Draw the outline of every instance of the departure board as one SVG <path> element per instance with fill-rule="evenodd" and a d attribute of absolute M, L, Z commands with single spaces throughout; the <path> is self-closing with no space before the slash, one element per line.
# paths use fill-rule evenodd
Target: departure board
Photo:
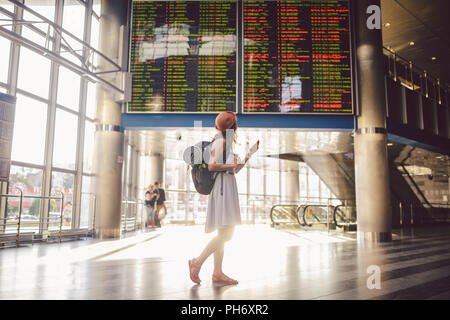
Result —
<path fill-rule="evenodd" d="M 244 1 L 244 98 L 243 108 L 244 112 L 278 112 L 319 113 L 340 113 L 347 114 L 353 112 L 351 94 L 351 70 L 349 16 L 348 1 L 317 1 Z"/>
<path fill-rule="evenodd" d="M 128 112 L 219 112 L 236 109 L 236 50 L 237 46 L 236 23 L 236 1 L 133 1 L 130 55 L 130 71 L 132 75 L 132 100 L 128 104 Z"/>

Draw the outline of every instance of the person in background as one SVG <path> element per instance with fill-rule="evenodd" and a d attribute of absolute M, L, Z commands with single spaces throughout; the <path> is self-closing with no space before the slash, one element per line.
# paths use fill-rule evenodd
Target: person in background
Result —
<path fill-rule="evenodd" d="M 165 218 L 167 215 L 167 209 L 165 205 L 166 196 L 165 193 L 164 189 L 160 188 L 160 186 L 159 182 L 155 182 L 155 193 L 159 195 L 158 196 L 156 203 L 156 212 L 155 217 L 159 219 L 160 221 L 159 213 L 162 208 L 164 209 L 164 214 L 163 218 Z"/>
<path fill-rule="evenodd" d="M 148 189 L 145 194 L 145 206 L 147 215 L 147 219 L 145 225 L 147 228 L 151 226 L 152 227 L 156 226 L 155 225 L 155 205 L 156 199 L 159 195 L 154 192 L 154 187 L 153 185 L 149 185 Z"/>

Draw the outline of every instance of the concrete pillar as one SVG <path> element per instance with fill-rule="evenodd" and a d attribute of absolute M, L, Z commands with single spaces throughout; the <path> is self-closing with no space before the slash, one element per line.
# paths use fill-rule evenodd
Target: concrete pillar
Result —
<path fill-rule="evenodd" d="M 167 138 L 166 136 L 166 132 L 162 131 L 153 131 L 147 134 L 146 145 L 146 150 L 149 152 L 146 165 L 149 169 L 148 172 L 148 176 L 150 184 L 154 184 L 155 180 L 159 182 L 161 187 L 163 188 L 165 187 L 164 180 L 164 155 L 166 147 L 165 142 Z M 184 174 L 180 175 L 180 179 L 184 179 Z M 170 148 L 169 144 L 166 148 Z M 178 184 L 175 188 L 179 188 Z"/>
<path fill-rule="evenodd" d="M 299 177 L 298 162 L 294 161 L 287 160 L 286 163 L 287 170 L 286 175 L 286 201 L 291 202 L 299 202 L 299 195 L 300 197 L 299 188 Z"/>
<path fill-rule="evenodd" d="M 356 195 L 358 239 L 361 241 L 382 242 L 391 240 L 391 209 L 387 146 L 386 124 L 385 117 L 385 94 L 382 55 L 382 40 L 381 29 L 368 29 L 366 22 L 369 16 L 366 12 L 368 7 L 372 5 L 380 6 L 380 0 L 359 0 L 353 2 L 355 6 L 354 14 L 355 22 L 355 40 L 357 71 L 358 101 L 359 110 L 358 123 L 358 128 L 355 135 L 355 185 Z"/>
<path fill-rule="evenodd" d="M 94 188 L 97 199 L 96 233 L 100 239 L 115 238 L 120 236 L 121 210 L 122 188 L 121 179 L 123 156 L 124 135 L 121 129 L 121 104 L 115 101 L 115 92 L 101 83 L 97 83 L 97 103 L 94 162 Z M 101 5 L 100 30 L 100 51 L 113 60 L 120 64 L 119 59 L 121 47 L 119 49 L 120 26 L 127 24 L 128 1 L 112 1 L 102 0 Z M 111 71 L 111 65 L 104 61 L 104 59 L 99 59 L 99 71 Z M 104 74 L 104 78 L 112 82 L 116 81 L 117 73 Z"/>
<path fill-rule="evenodd" d="M 164 158 L 162 154 L 158 153 L 152 153 L 148 158 L 149 163 L 148 163 L 150 170 L 149 169 L 149 174 L 150 184 L 154 184 L 157 180 L 159 182 L 161 187 L 164 188 Z"/>
<path fill-rule="evenodd" d="M 286 171 L 285 192 L 285 201 L 290 202 L 298 203 L 300 194 L 299 191 L 299 161 L 285 160 Z M 285 139 L 285 152 L 293 152 L 298 151 L 298 139 L 296 132 L 289 132 Z"/>

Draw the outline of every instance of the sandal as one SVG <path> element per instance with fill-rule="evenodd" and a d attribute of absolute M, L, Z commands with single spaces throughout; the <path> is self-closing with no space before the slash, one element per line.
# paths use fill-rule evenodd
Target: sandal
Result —
<path fill-rule="evenodd" d="M 212 282 L 215 283 L 224 283 L 228 285 L 234 285 L 238 284 L 238 281 L 234 279 L 230 278 L 224 274 L 223 273 L 219 275 L 215 275 L 213 274 L 212 278 Z"/>
<path fill-rule="evenodd" d="M 200 271 L 201 266 L 200 266 L 193 260 L 195 260 L 194 258 L 188 261 L 189 266 L 190 278 L 194 283 L 199 284 L 200 284 L 201 281 L 198 275 Z"/>

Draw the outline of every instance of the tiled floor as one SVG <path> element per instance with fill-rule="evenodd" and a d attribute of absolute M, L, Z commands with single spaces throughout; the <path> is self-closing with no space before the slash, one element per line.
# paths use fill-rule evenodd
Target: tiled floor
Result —
<path fill-rule="evenodd" d="M 200 252 L 212 234 L 204 234 L 202 226 L 166 226 L 161 230 L 144 233 L 114 241 L 83 240 L 63 243 L 43 244 L 0 250 L 0 299 L 265 299 L 450 299 L 450 227 L 423 228 L 395 234 L 393 242 L 371 246 L 362 246 L 354 240 L 354 234 L 338 234 L 329 236 L 326 232 L 297 230 L 276 230 L 266 226 L 238 226 L 233 240 L 227 244 L 224 262 L 224 271 L 241 282 L 235 286 L 216 286 L 211 283 L 212 259 L 207 261 L 200 274 L 202 285 L 193 285 L 188 276 L 187 260 Z M 372 265 L 379 266 L 381 271 L 381 289 L 367 289 L 368 278 L 373 274 L 367 272 L 367 268 Z"/>

